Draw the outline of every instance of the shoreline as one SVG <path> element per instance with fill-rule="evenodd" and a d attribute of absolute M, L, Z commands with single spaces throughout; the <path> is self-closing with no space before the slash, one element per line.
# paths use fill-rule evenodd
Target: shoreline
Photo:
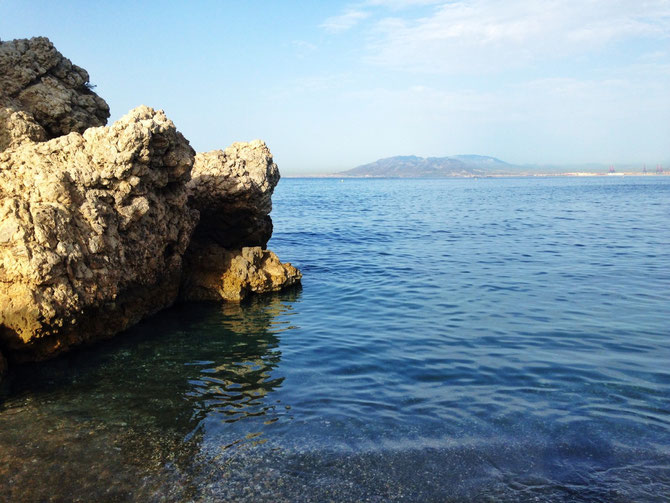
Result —
<path fill-rule="evenodd" d="M 670 176 L 670 173 L 644 173 L 638 172 L 604 173 L 571 172 L 565 173 L 540 173 L 500 174 L 475 175 L 465 176 L 454 175 L 437 177 L 411 177 L 389 176 L 346 176 L 334 174 L 316 174 L 290 175 L 282 174 L 282 178 L 287 179 L 393 179 L 462 179 L 507 178 L 535 178 L 564 177 L 574 177 L 576 178 L 587 177 L 661 177 Z"/>

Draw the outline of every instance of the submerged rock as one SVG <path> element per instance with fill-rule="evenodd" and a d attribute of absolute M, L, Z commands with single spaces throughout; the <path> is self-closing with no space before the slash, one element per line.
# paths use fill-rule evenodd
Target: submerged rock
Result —
<path fill-rule="evenodd" d="M 50 41 L 44 37 L 0 42 L 0 107 L 8 107 L 15 111 L 24 111 L 30 119 L 43 128 L 48 138 L 53 138 L 73 132 L 81 132 L 90 127 L 105 125 L 110 114 L 109 107 L 105 101 L 92 91 L 88 73 L 58 52 Z"/>
<path fill-rule="evenodd" d="M 228 250 L 215 244 L 202 246 L 193 246 L 189 248 L 185 261 L 185 279 L 181 293 L 183 300 L 214 300 L 241 301 L 250 294 L 277 291 L 283 288 L 299 283 L 302 276 L 298 270 L 289 263 L 282 263 L 272 251 L 264 250 L 260 247 L 245 247 L 239 250 Z"/>
<path fill-rule="evenodd" d="M 10 350 L 14 359 L 40 359 L 82 342 L 112 335 L 173 302 L 177 296 L 181 273 L 181 260 L 197 220 L 197 212 L 188 208 L 186 186 L 195 154 L 188 143 L 162 111 L 140 106 L 110 127 L 90 128 L 84 134 L 74 133 L 42 143 L 27 143 L 0 153 L 0 342 Z"/>

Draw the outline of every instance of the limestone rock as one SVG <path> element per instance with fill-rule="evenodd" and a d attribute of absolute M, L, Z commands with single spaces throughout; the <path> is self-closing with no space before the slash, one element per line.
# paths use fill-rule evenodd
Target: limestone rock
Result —
<path fill-rule="evenodd" d="M 110 114 L 108 104 L 91 90 L 88 73 L 82 68 L 75 65 L 56 50 L 52 43 L 45 37 L 0 42 L 0 107 L 8 107 L 16 111 L 22 111 L 43 128 L 48 138 L 53 138 L 73 132 L 81 132 L 90 127 L 105 125 Z"/>
<path fill-rule="evenodd" d="M 289 263 L 282 263 L 273 252 L 258 247 L 245 247 L 240 250 L 227 250 L 215 244 L 209 244 L 202 246 L 192 246 L 188 251 L 185 260 L 186 279 L 181 294 L 185 300 L 215 300 L 240 301 L 252 293 L 261 293 L 277 291 L 300 282 L 302 274 Z"/>
<path fill-rule="evenodd" d="M 280 177 L 278 169 L 266 144 L 258 139 L 248 143 L 235 143 L 224 150 L 218 150 L 196 154 L 191 180 L 188 184 L 190 206 L 199 210 L 201 217 L 196 233 L 196 240 L 206 242 L 214 242 L 226 248 L 232 249 L 247 246 L 258 246 L 265 247 L 272 234 L 272 222 L 269 214 L 272 208 L 271 196 Z"/>
<path fill-rule="evenodd" d="M 0 110 L 0 152 L 8 148 L 17 146 L 26 142 L 37 142 L 47 140 L 47 136 L 44 130 L 33 118 L 30 114 L 7 107 L 2 107 Z"/>
<path fill-rule="evenodd" d="M 113 335 L 148 315 L 171 304 L 177 296 L 181 275 L 182 259 L 197 221 L 197 211 L 188 209 L 186 183 L 189 179 L 194 153 L 189 144 L 162 111 L 140 106 L 109 127 L 89 128 L 83 135 L 75 132 L 41 143 L 27 142 L 0 153 L 0 344 L 11 360 L 39 359 L 50 356 L 75 344 Z"/>
<path fill-rule="evenodd" d="M 189 204 L 200 212 L 200 221 L 185 257 L 184 279 L 180 296 L 186 300 L 213 300 L 240 301 L 250 294 L 276 291 L 299 282 L 302 274 L 290 264 L 282 264 L 273 252 L 264 249 L 272 233 L 272 222 L 269 214 L 272 208 L 271 196 L 280 176 L 278 169 L 267 146 L 260 139 L 248 143 L 235 143 L 226 149 L 196 154 L 191 180 L 188 184 Z"/>
<path fill-rule="evenodd" d="M 301 273 L 264 249 L 272 233 L 271 196 L 280 175 L 266 144 L 258 140 L 195 156 L 190 146 L 163 112 L 142 106 L 134 110 L 110 127 L 103 127 L 110 113 L 107 104 L 91 90 L 88 73 L 62 56 L 46 38 L 0 42 L 0 349 L 0 374 L 9 362 L 45 359 L 76 345 L 113 335 L 174 302 L 183 284 L 183 298 L 239 300 L 250 293 L 272 291 L 300 282 Z"/>

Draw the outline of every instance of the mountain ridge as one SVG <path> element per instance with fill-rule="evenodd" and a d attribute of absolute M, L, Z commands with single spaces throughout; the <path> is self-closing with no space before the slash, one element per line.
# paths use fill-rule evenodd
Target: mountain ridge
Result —
<path fill-rule="evenodd" d="M 481 176 L 522 170 L 522 167 L 513 165 L 494 157 L 474 154 L 462 154 L 442 157 L 421 157 L 414 155 L 406 155 L 387 157 L 338 173 L 342 176 L 380 177 L 440 177 L 463 176 Z"/>
<path fill-rule="evenodd" d="M 559 164 L 529 164 L 521 165 L 509 163 L 498 158 L 490 156 L 475 154 L 462 154 L 442 157 L 422 157 L 414 155 L 403 155 L 388 157 L 347 170 L 335 173 L 329 176 L 348 177 L 423 178 L 459 177 L 504 176 L 558 175 L 563 174 L 607 174 L 612 167 L 616 172 L 641 173 L 646 166 L 647 173 L 652 174 L 656 171 L 656 166 L 667 166 L 668 162 L 659 164 L 627 163 L 607 164 L 603 163 Z"/>

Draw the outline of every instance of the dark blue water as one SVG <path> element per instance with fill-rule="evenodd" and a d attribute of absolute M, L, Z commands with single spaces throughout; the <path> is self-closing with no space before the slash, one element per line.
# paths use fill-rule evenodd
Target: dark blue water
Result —
<path fill-rule="evenodd" d="M 0 500 L 17 501 L 515 501 L 670 501 L 670 179 L 662 177 L 602 177 L 453 180 L 282 180 L 274 196 L 275 233 L 269 247 L 304 271 L 303 287 L 241 305 L 196 304 L 177 306 L 110 341 L 42 365 L 21 367 L 4 383 L 0 407 Z"/>

